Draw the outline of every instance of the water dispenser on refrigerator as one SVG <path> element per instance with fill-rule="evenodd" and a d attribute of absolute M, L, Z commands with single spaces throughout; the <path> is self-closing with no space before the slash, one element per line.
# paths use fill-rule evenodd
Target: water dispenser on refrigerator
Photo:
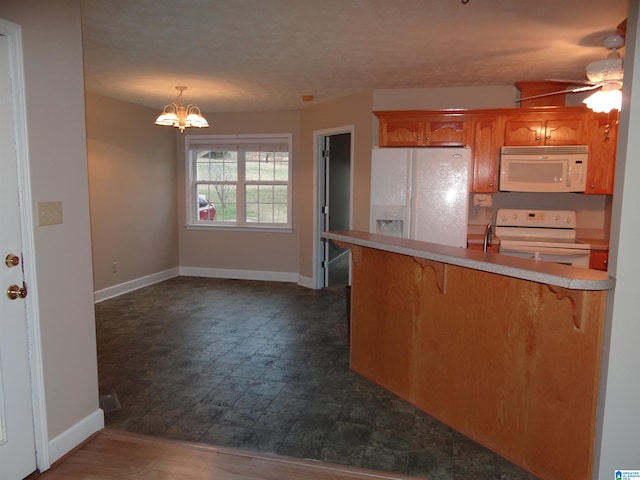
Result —
<path fill-rule="evenodd" d="M 371 221 L 370 230 L 375 233 L 379 233 L 399 237 L 401 238 L 406 236 L 404 231 L 405 225 L 404 216 L 406 207 L 398 205 L 373 205 L 371 209 Z"/>

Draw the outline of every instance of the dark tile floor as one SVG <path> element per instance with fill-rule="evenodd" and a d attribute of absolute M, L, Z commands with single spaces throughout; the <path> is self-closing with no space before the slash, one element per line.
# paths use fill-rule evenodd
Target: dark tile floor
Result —
<path fill-rule="evenodd" d="M 180 277 L 96 304 L 99 378 L 101 396 L 115 392 L 123 407 L 106 414 L 107 427 L 170 438 L 318 460 L 408 474 L 435 480 L 446 479 L 531 479 L 535 478 L 350 370 L 349 366 L 345 298 L 325 290 L 319 291 L 285 283 Z"/>

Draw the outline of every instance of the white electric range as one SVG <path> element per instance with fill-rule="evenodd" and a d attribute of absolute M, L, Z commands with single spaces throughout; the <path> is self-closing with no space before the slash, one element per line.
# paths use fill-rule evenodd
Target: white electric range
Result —
<path fill-rule="evenodd" d="M 580 242 L 576 238 L 576 212 L 568 210 L 499 209 L 497 213 L 495 234 L 500 240 L 499 253 L 529 259 L 565 264 L 583 268 L 589 268 L 590 245 Z"/>

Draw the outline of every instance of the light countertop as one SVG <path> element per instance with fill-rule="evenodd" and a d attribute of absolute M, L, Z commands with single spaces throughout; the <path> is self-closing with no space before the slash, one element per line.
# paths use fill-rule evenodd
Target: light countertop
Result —
<path fill-rule="evenodd" d="M 575 290 L 609 290 L 615 287 L 615 278 L 608 276 L 607 272 L 527 259 L 501 255 L 494 253 L 454 247 L 366 232 L 349 230 L 350 231 L 333 231 L 321 233 L 323 238 L 340 242 L 421 258 L 458 266 L 512 277 Z"/>

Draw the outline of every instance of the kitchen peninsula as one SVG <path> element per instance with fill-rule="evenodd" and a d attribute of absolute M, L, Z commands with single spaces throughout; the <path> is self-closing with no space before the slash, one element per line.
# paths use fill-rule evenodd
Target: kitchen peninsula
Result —
<path fill-rule="evenodd" d="M 606 293 L 616 282 L 604 272 L 584 269 L 357 231 L 324 232 L 323 237 L 351 250 L 352 264 L 350 365 L 352 369 L 398 395 L 459 431 L 540 477 L 547 479 L 591 478 Z"/>

